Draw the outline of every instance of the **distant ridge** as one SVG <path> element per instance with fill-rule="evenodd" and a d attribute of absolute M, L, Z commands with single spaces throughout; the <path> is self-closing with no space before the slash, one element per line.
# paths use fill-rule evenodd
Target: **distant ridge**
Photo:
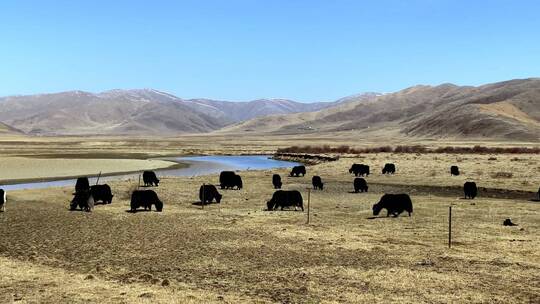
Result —
<path fill-rule="evenodd" d="M 340 132 L 348 132 L 354 134 L 392 134 L 396 136 L 427 138 L 486 138 L 529 141 L 540 141 L 540 78 L 531 78 L 506 81 L 477 87 L 446 84 L 435 86 L 418 85 L 393 93 L 381 95 L 361 95 L 357 97 L 348 98 L 346 102 L 340 102 L 336 106 L 311 113 L 267 116 L 246 121 L 221 129 L 220 133 L 251 133 L 296 134 Z"/>
<path fill-rule="evenodd" d="M 31 135 L 172 135 L 186 133 L 198 133 L 209 132 L 239 121 L 272 114 L 294 113 L 319 110 L 335 103 L 303 103 L 282 99 L 263 99 L 246 102 L 219 101 L 206 99 L 193 99 L 185 100 L 168 93 L 152 89 L 120 90 L 116 89 L 94 94 L 79 90 L 56 93 L 21 96 L 11 96 L 0 98 L 0 120 Z"/>
<path fill-rule="evenodd" d="M 490 139 L 540 141 L 540 78 L 512 80 L 479 86 L 459 86 L 447 83 L 436 86 L 418 85 L 393 93 L 365 93 L 348 96 L 332 102 L 301 103 L 285 99 L 260 99 L 247 102 L 236 102 L 205 99 L 182 99 L 172 94 L 152 89 L 112 90 L 95 94 L 82 91 L 78 91 L 0 98 L 0 127 L 11 132 L 23 132 L 30 135 L 138 135 L 169 136 L 188 133 L 210 133 L 223 135 L 242 134 L 262 135 L 267 134 L 341 134 L 371 136 L 388 135 L 407 138 Z"/>
<path fill-rule="evenodd" d="M 0 122 L 0 134 L 21 134 L 25 133 L 23 132 L 22 131 L 12 127 L 2 122 Z"/>

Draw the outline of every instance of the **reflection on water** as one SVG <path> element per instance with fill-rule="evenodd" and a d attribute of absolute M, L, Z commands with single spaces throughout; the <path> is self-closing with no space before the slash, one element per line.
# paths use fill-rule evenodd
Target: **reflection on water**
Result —
<path fill-rule="evenodd" d="M 259 155 L 247 155 L 243 156 L 202 156 L 169 158 L 169 159 L 189 164 L 189 167 L 176 169 L 172 169 L 154 170 L 158 176 L 194 176 L 214 174 L 224 170 L 229 170 L 233 171 L 240 170 L 259 170 L 275 168 L 284 168 L 298 165 L 297 163 L 270 159 L 269 156 Z M 74 186 L 76 179 L 25 183 L 1 186 L 2 189 L 7 190 L 34 189 L 53 187 Z M 100 178 L 100 183 L 113 180 L 138 179 L 139 173 L 137 173 L 103 177 Z M 90 178 L 90 184 L 94 184 L 97 178 Z"/>

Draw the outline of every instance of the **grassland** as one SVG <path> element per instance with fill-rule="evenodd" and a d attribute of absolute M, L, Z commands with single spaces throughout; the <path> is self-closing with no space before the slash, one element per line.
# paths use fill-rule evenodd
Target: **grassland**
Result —
<path fill-rule="evenodd" d="M 165 203 L 164 212 L 128 213 L 130 193 L 137 181 L 111 181 L 115 196 L 112 205 L 98 205 L 92 213 L 67 211 L 72 188 L 10 191 L 7 212 L 0 214 L 0 303 L 15 301 L 55 303 L 154 303 L 363 303 L 367 302 L 402 303 L 539 303 L 540 296 L 540 202 L 531 201 L 540 184 L 540 155 L 507 155 L 401 154 L 379 153 L 342 158 L 338 161 L 308 167 L 308 176 L 296 178 L 286 177 L 287 170 L 242 171 L 245 189 L 224 191 L 222 204 L 211 204 L 202 209 L 195 204 L 201 183 L 217 183 L 217 175 L 188 178 L 165 176 L 156 191 Z M 85 155 L 92 159 L 112 158 L 116 154 L 126 158 L 186 154 L 222 154 L 263 153 L 291 144 L 289 139 L 212 141 L 194 137 L 159 141 L 61 138 L 42 142 L 38 140 L 2 143 L 3 155 L 47 160 Z M 306 225 L 306 213 L 289 211 L 264 211 L 265 203 L 272 195 L 271 175 L 281 173 L 286 189 L 300 189 L 306 201 L 312 175 L 320 175 L 325 183 L 325 191 L 311 191 L 311 223 Z M 371 207 L 383 193 L 409 192 L 415 209 L 412 217 L 389 218 L 372 216 Z M 371 164 L 372 174 L 367 179 L 370 187 L 368 193 L 351 194 L 353 176 L 346 171 L 353 162 Z M 479 198 L 472 201 L 462 199 L 461 185 L 468 179 L 475 180 L 480 188 Z M 447 249 L 448 208 L 453 205 L 453 248 Z M 383 176 L 379 171 L 385 162 L 395 162 L 398 172 L 393 176 Z M 452 178 L 448 171 L 450 164 L 459 165 L 463 175 Z M 504 227 L 501 222 L 508 217 L 520 226 Z"/>

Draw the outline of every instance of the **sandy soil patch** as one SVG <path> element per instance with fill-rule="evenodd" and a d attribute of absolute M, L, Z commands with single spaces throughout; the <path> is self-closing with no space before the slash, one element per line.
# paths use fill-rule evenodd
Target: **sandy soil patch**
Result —
<path fill-rule="evenodd" d="M 177 163 L 160 160 L 117 159 L 73 159 L 57 158 L 53 159 L 18 157 L 0 157 L 0 182 L 5 181 L 47 178 L 56 177 L 69 177 L 83 175 L 94 175 L 99 173 L 106 174 L 121 172 L 127 172 L 143 170 L 149 170 L 169 167 Z"/>

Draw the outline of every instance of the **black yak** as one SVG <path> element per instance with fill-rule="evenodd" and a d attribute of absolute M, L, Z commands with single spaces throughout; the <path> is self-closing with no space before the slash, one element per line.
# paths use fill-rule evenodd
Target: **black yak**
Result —
<path fill-rule="evenodd" d="M 225 189 L 227 185 L 231 183 L 236 173 L 232 171 L 221 171 L 219 179 L 221 189 Z"/>
<path fill-rule="evenodd" d="M 386 163 L 383 169 L 382 170 L 382 174 L 395 174 L 396 170 L 396 168 L 394 164 L 392 163 Z"/>
<path fill-rule="evenodd" d="M 504 220 L 503 223 L 504 226 L 516 226 L 518 225 L 514 223 L 511 221 L 512 220 L 508 218 Z"/>
<path fill-rule="evenodd" d="M 356 176 L 369 176 L 370 172 L 370 168 L 368 165 L 360 164 L 355 164 L 357 163 L 353 164 L 349 170 L 349 173 L 353 173 Z"/>
<path fill-rule="evenodd" d="M 154 186 L 158 186 L 160 181 L 157 177 L 154 171 L 144 171 L 143 174 L 143 180 L 145 187 Z"/>
<path fill-rule="evenodd" d="M 155 191 L 151 190 L 134 190 L 131 196 L 131 204 L 130 202 L 131 211 L 133 212 L 137 211 L 138 208 L 142 207 L 146 210 L 151 210 L 154 204 L 156 211 L 161 212 L 163 209 L 163 203 L 158 197 Z"/>
<path fill-rule="evenodd" d="M 7 192 L 2 189 L 0 189 L 0 212 L 5 212 L 5 206 L 7 202 Z"/>
<path fill-rule="evenodd" d="M 76 208 L 78 208 L 83 211 L 91 212 L 93 210 L 94 206 L 94 199 L 90 191 L 80 191 L 73 194 L 75 195 L 70 203 L 70 210 L 73 211 L 78 209 Z"/>
<path fill-rule="evenodd" d="M 235 187 L 239 190 L 243 188 L 243 184 L 241 176 L 232 171 L 222 171 L 220 174 L 220 188 L 223 189 L 234 189 Z"/>
<path fill-rule="evenodd" d="M 303 204 L 303 200 L 302 196 L 300 192 L 296 190 L 292 190 L 288 191 L 284 190 L 275 191 L 270 201 L 267 202 L 267 210 L 269 211 L 277 209 L 279 206 L 282 211 L 284 207 L 289 207 L 294 206 L 296 212 L 296 207 L 300 207 L 302 211 L 304 211 Z"/>
<path fill-rule="evenodd" d="M 199 198 L 201 203 L 204 204 L 211 203 L 215 199 L 216 203 L 220 203 L 222 196 L 218 191 L 214 185 L 203 185 L 200 187 L 199 194 Z"/>
<path fill-rule="evenodd" d="M 243 188 L 243 184 L 241 176 L 232 171 L 222 171 L 220 174 L 220 179 L 219 177 L 220 184 L 220 188 L 223 189 L 234 189 L 235 187 L 239 190 Z"/>
<path fill-rule="evenodd" d="M 102 184 L 104 185 L 92 185 L 90 188 L 90 192 L 94 199 L 94 203 L 100 201 L 104 203 L 102 204 L 111 204 L 112 202 L 113 195 L 110 186 L 106 184 Z"/>
<path fill-rule="evenodd" d="M 306 172 L 306 170 L 305 166 L 301 165 L 302 166 L 294 166 L 291 171 L 290 174 L 291 177 L 294 176 L 298 177 L 301 173 L 302 176 L 305 176 Z"/>
<path fill-rule="evenodd" d="M 372 209 L 374 216 L 378 216 L 382 209 L 387 209 L 387 217 L 391 215 L 391 214 L 395 217 L 399 216 L 402 212 L 407 211 L 410 217 L 413 211 L 413 207 L 412 202 L 408 194 L 384 194 L 378 203 L 373 205 Z"/>
<path fill-rule="evenodd" d="M 538 194 L 538 198 L 540 201 L 540 189 L 539 187 Z"/>
<path fill-rule="evenodd" d="M 274 187 L 274 189 L 281 189 L 282 185 L 281 179 L 280 175 L 277 174 L 273 174 L 272 178 L 272 182 Z"/>
<path fill-rule="evenodd" d="M 323 184 L 322 180 L 320 176 L 313 176 L 312 179 L 312 183 L 313 187 L 315 190 L 320 189 L 318 190 L 323 190 L 324 182 Z"/>
<path fill-rule="evenodd" d="M 452 165 L 454 166 L 451 166 L 450 170 L 451 176 L 459 176 L 460 174 L 460 172 L 458 166 Z"/>
<path fill-rule="evenodd" d="M 89 181 L 87 177 L 79 177 L 76 182 L 75 187 L 75 193 L 82 192 L 86 192 L 90 190 L 90 188 Z"/>
<path fill-rule="evenodd" d="M 354 189 L 355 193 L 358 193 L 359 191 L 364 192 L 368 192 L 368 186 L 366 180 L 363 178 L 355 178 L 354 181 Z"/>
<path fill-rule="evenodd" d="M 464 185 L 464 194 L 465 198 L 467 198 L 474 199 L 477 195 L 477 186 L 475 182 L 465 182 Z"/>

